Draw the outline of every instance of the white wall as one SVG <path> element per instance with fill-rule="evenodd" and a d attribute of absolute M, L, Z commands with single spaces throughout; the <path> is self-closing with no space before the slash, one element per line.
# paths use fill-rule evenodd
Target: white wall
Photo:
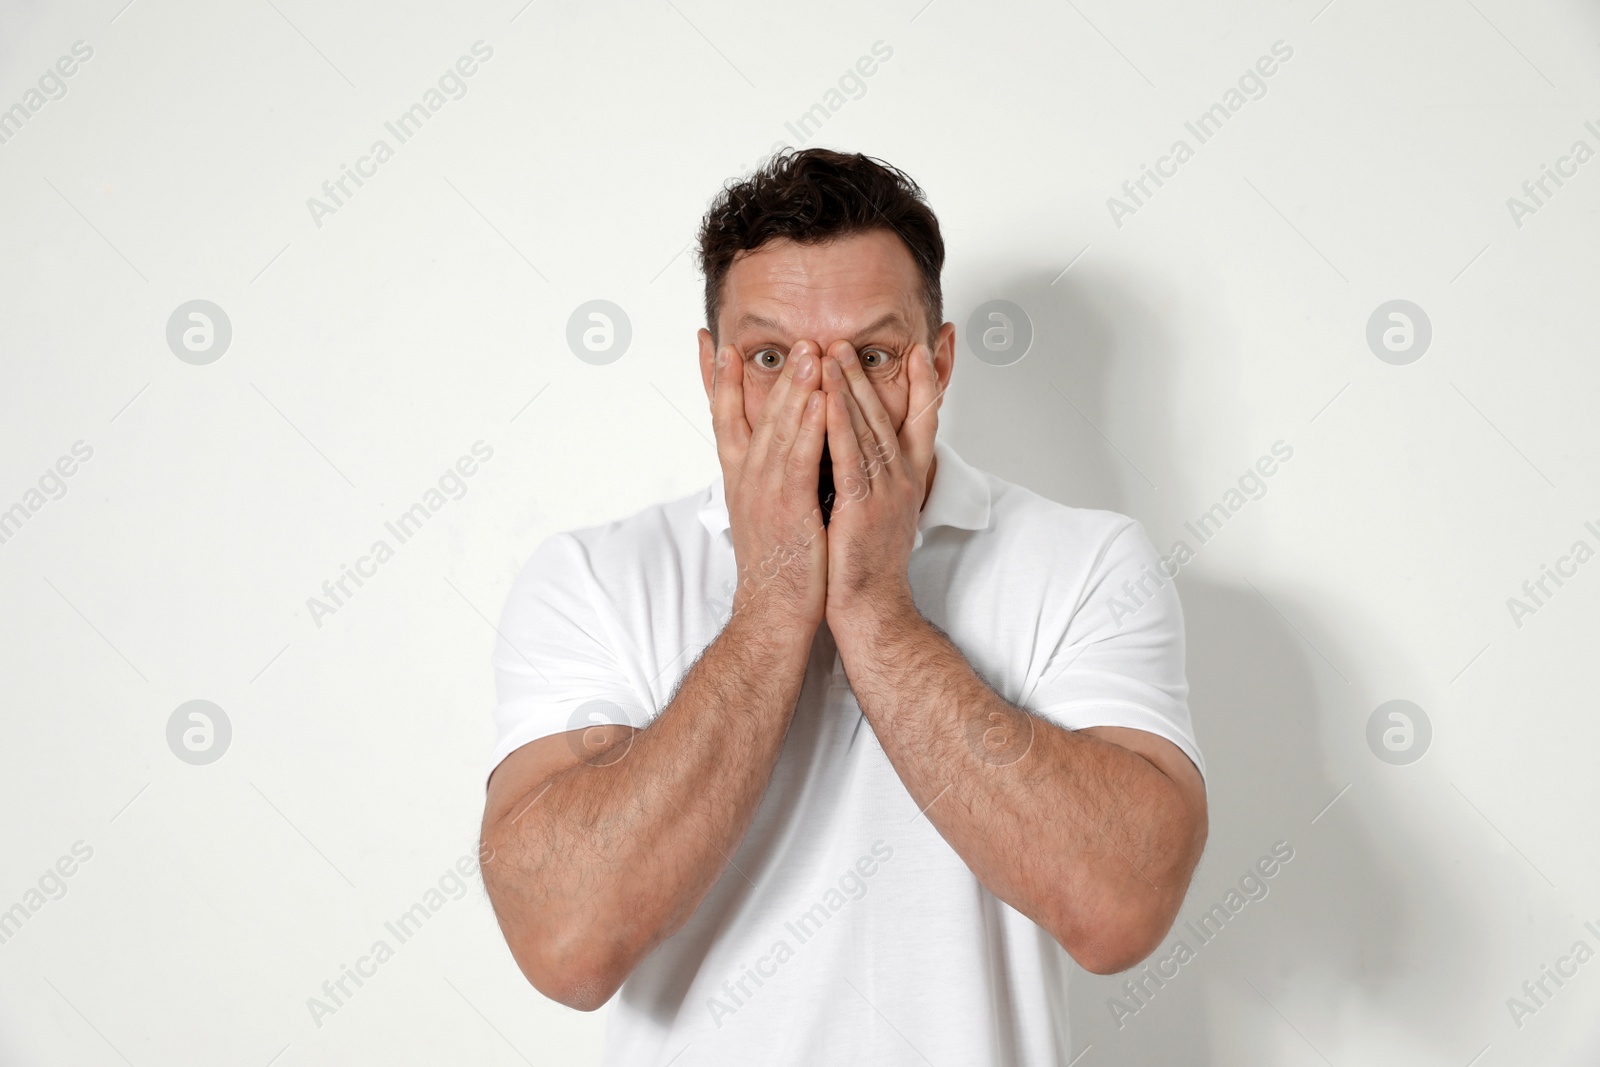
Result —
<path fill-rule="evenodd" d="M 761 156 L 879 40 L 893 54 L 812 140 L 886 157 L 924 182 L 948 236 L 947 315 L 962 327 L 984 300 L 1020 304 L 1036 332 L 1027 357 L 1002 368 L 961 353 L 942 433 L 974 463 L 1057 499 L 1135 515 L 1163 550 L 1280 440 L 1294 455 L 1182 570 L 1195 720 L 1211 767 L 1212 837 L 1174 938 L 1280 840 L 1295 857 L 1135 1014 L 1113 1021 L 1117 981 L 1079 975 L 1072 1008 L 1080 1064 L 1580 1064 L 1600 1057 L 1600 962 L 1589 961 L 1536 1012 L 1514 1021 L 1506 999 L 1600 927 L 1595 701 L 1600 562 L 1590 561 L 1519 627 L 1506 602 L 1579 539 L 1598 549 L 1596 324 L 1600 160 L 1587 162 L 1534 213 L 1515 220 L 1506 201 L 1580 140 L 1600 150 L 1599 12 L 1575 0 L 1155 4 L 889 3 L 357 4 L 98 0 L 78 5 L 7 4 L 0 20 L 0 108 L 15 104 L 79 40 L 94 53 L 1 149 L 0 508 L 42 503 L 1 546 L 0 909 L 21 903 L 29 918 L 0 948 L 0 1061 L 23 1064 L 597 1063 L 602 1019 L 544 1002 L 515 971 L 478 885 L 446 904 L 335 1014 L 314 1022 L 306 1003 L 474 847 L 491 726 L 490 628 L 519 564 L 546 533 L 616 516 L 707 483 L 716 469 L 693 353 L 702 290 L 686 245 L 711 194 Z M 334 614 L 314 621 L 307 603 L 479 440 L 493 457 Z M 1293 57 L 1120 226 L 1106 200 L 1161 154 L 1279 40 Z M 480 41 L 493 57 L 336 212 L 314 220 L 308 202 Z M 568 315 L 596 297 L 626 309 L 633 341 L 620 361 L 593 367 L 567 350 Z M 1368 349 L 1367 319 L 1394 298 L 1424 308 L 1433 338 L 1421 360 L 1393 366 Z M 1424 759 L 1391 766 L 1368 747 L 1368 717 L 1395 698 L 1423 708 L 1433 731 Z M 169 316 L 195 298 L 224 309 L 233 339 L 214 363 L 180 361 L 165 339 Z M 214 764 L 181 762 L 166 739 L 175 708 L 200 698 L 224 709 L 232 741 Z M 77 441 L 92 451 L 53 500 L 26 496 Z M 44 874 L 77 844 L 93 854 L 57 884 Z"/>

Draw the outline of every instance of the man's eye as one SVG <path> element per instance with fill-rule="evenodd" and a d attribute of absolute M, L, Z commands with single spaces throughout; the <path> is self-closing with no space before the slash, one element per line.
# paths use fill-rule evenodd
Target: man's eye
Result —
<path fill-rule="evenodd" d="M 876 348 L 870 348 L 859 352 L 859 358 L 864 367 L 875 369 L 888 365 L 891 357 L 889 353 L 882 349 Z"/>
<path fill-rule="evenodd" d="M 780 370 L 784 365 L 786 358 L 786 354 L 776 348 L 768 347 L 756 351 L 753 355 L 752 360 L 764 369 L 773 370 Z"/>

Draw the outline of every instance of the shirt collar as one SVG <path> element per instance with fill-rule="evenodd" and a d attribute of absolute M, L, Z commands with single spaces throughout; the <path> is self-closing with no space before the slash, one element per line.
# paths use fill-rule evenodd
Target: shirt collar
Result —
<path fill-rule="evenodd" d="M 988 484 L 982 472 L 970 466 L 944 440 L 936 438 L 934 448 L 937 463 L 932 487 L 918 520 L 914 549 L 922 545 L 924 531 L 943 526 L 971 530 L 985 529 L 990 524 L 991 498 Z M 730 528 L 722 478 L 720 474 L 709 488 L 707 498 L 698 511 L 700 520 L 713 537 L 723 536 Z"/>

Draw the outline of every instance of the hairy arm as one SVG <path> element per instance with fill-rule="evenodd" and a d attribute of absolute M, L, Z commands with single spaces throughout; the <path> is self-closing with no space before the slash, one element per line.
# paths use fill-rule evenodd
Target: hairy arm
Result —
<path fill-rule="evenodd" d="M 809 635 L 766 625 L 759 616 L 739 612 L 687 673 L 674 699 L 648 727 L 602 726 L 540 739 L 512 753 L 491 777 L 482 831 L 484 882 L 508 945 L 527 979 L 545 995 L 579 1010 L 593 1010 L 607 1002 L 638 962 L 686 922 L 725 868 L 751 822 L 774 766 L 800 691 L 810 650 Z"/>
<path fill-rule="evenodd" d="M 1207 830 L 1204 785 L 1196 768 L 1176 745 L 1145 731 L 1107 727 L 1068 731 L 1007 703 L 978 676 L 952 642 L 908 604 L 890 612 L 860 613 L 836 635 L 851 687 L 904 785 L 927 817 L 989 890 L 1047 930 L 1085 969 L 1102 974 L 1124 970 L 1149 955 L 1172 925 L 1204 845 Z"/>
<path fill-rule="evenodd" d="M 823 386 L 829 398 L 828 437 L 840 494 L 829 531 L 827 620 L 858 701 L 911 797 L 987 888 L 1048 931 L 1085 969 L 1104 974 L 1128 968 L 1151 952 L 1174 921 L 1206 838 L 1205 792 L 1199 772 L 1177 746 L 1146 731 L 1109 727 L 1067 731 L 1006 702 L 979 677 L 956 647 L 916 610 L 907 568 L 927 487 L 936 475 L 934 444 L 937 415 L 951 359 L 954 328 L 946 323 L 932 346 L 912 344 L 898 365 L 907 380 L 906 418 L 896 427 L 848 341 L 829 346 Z"/>
<path fill-rule="evenodd" d="M 800 692 L 825 601 L 826 545 L 817 508 L 818 475 L 825 431 L 815 354 L 799 350 L 770 392 L 752 430 L 744 414 L 744 354 L 726 345 L 715 357 L 712 403 L 739 583 L 729 623 L 690 669 L 669 705 L 642 731 L 620 725 L 545 737 L 512 753 L 491 776 L 483 825 L 484 881 L 510 949 L 529 982 L 550 998 L 586 1011 L 602 1006 L 646 955 L 685 924 L 722 873 L 750 825 L 774 768 Z M 706 370 L 714 371 L 708 333 L 702 330 Z"/>

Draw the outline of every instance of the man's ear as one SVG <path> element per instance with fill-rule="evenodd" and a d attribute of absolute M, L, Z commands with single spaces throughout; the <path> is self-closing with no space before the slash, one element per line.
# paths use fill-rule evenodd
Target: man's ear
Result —
<path fill-rule="evenodd" d="M 705 393 L 709 404 L 712 397 L 715 372 L 715 351 L 716 347 L 711 334 L 708 329 L 702 328 L 698 331 L 699 362 Z"/>
<path fill-rule="evenodd" d="M 956 326 L 951 322 L 944 322 L 940 328 L 934 344 L 934 366 L 937 379 L 937 394 L 935 404 L 936 409 L 942 406 L 943 396 L 949 385 L 953 372 L 955 353 Z"/>

